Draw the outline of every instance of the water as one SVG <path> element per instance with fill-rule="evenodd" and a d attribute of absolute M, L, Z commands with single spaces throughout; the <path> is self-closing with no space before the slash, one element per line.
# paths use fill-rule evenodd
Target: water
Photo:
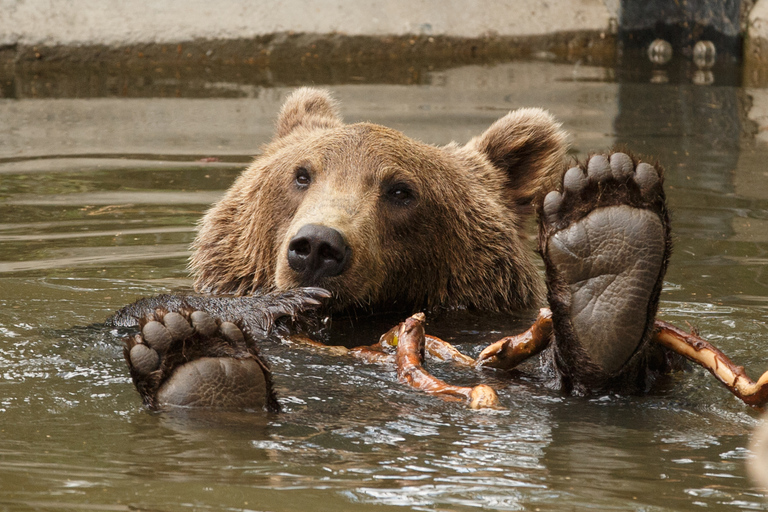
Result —
<path fill-rule="evenodd" d="M 0 103 L 0 510 L 403 510 L 584 510 L 766 510 L 764 495 L 746 478 L 747 442 L 760 416 L 736 400 L 702 369 L 675 376 L 666 387 L 649 396 L 573 398 L 542 388 L 531 365 L 516 374 L 467 373 L 445 364 L 433 367 L 437 376 L 456 383 L 486 382 L 499 388 L 506 411 L 481 414 L 404 388 L 388 369 L 274 343 L 261 347 L 273 370 L 284 413 L 266 417 L 254 414 L 201 414 L 194 417 L 152 413 L 143 409 L 122 362 L 120 334 L 100 324 L 111 312 L 139 297 L 190 286 L 185 267 L 195 222 L 269 138 L 276 114 L 290 87 L 217 81 L 203 74 L 194 82 L 167 80 L 144 89 L 134 83 L 121 99 L 121 88 L 93 85 L 99 76 L 65 77 L 47 89 L 37 76 L 16 77 L 15 96 Z M 416 83 L 367 84 L 357 78 L 331 84 L 347 121 L 372 120 L 432 143 L 465 142 L 511 108 L 540 105 L 552 111 L 572 134 L 574 157 L 621 144 L 658 157 L 665 167 L 676 243 L 659 316 L 680 326 L 689 323 L 756 376 L 768 367 L 768 141 L 760 127 L 768 110 L 768 91 L 727 85 L 660 84 L 605 68 L 543 62 L 519 62 L 423 72 Z M 458 314 L 433 321 L 429 328 L 475 356 L 488 341 L 525 329 L 534 311 L 508 318 Z M 380 326 L 356 324 L 349 336 L 370 343 Z"/>

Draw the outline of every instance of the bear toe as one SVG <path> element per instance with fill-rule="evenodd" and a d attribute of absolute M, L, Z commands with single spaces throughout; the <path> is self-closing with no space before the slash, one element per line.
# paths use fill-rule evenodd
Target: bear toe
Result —
<path fill-rule="evenodd" d="M 216 332 L 217 326 L 215 321 L 211 315 L 204 311 L 195 311 L 190 314 L 190 320 L 196 332 L 205 337 L 212 337 Z"/>
<path fill-rule="evenodd" d="M 147 345 L 155 350 L 163 352 L 169 348 L 173 340 L 172 336 L 168 329 L 161 322 L 153 320 L 146 323 L 142 328 L 142 333 L 144 341 Z"/>
<path fill-rule="evenodd" d="M 556 223 L 558 219 L 558 215 L 563 199 L 563 195 L 557 191 L 550 191 L 545 197 L 543 204 L 543 211 L 549 223 L 552 224 Z"/>
<path fill-rule="evenodd" d="M 635 175 L 635 181 L 639 186 L 642 192 L 646 193 L 654 189 L 659 184 L 660 178 L 658 173 L 654 167 L 646 163 L 642 163 L 638 165 Z"/>
<path fill-rule="evenodd" d="M 156 350 L 153 349 L 144 344 L 136 344 L 129 351 L 130 362 L 133 368 L 141 375 L 147 375 L 157 369 L 160 363 L 160 357 Z"/>
<path fill-rule="evenodd" d="M 610 162 L 611 172 L 614 178 L 618 181 L 625 181 L 634 174 L 634 165 L 632 160 L 626 153 L 615 153 L 610 156 Z"/>
<path fill-rule="evenodd" d="M 237 325 L 231 322 L 222 322 L 219 328 L 222 334 L 226 339 L 234 344 L 239 345 L 245 345 L 245 339 L 243 333 Z"/>
<path fill-rule="evenodd" d="M 604 182 L 613 177 L 612 169 L 608 160 L 604 155 L 596 155 L 589 159 L 587 170 L 588 174 L 588 179 L 598 182 Z"/>
<path fill-rule="evenodd" d="M 571 195 L 580 193 L 587 185 L 587 178 L 581 168 L 575 167 L 570 169 L 565 173 L 563 181 L 563 189 L 565 193 Z"/>
<path fill-rule="evenodd" d="M 163 323 L 174 341 L 182 340 L 192 335 L 194 332 L 189 322 L 180 314 L 176 312 L 169 312 L 163 318 Z"/>

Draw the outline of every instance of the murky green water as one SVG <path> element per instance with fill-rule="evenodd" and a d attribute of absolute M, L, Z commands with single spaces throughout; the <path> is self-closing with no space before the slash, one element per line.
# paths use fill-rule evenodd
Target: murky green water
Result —
<path fill-rule="evenodd" d="M 747 444 L 759 416 L 736 400 L 701 369 L 676 377 L 670 387 L 651 396 L 575 398 L 542 389 L 533 374 L 465 373 L 449 366 L 435 366 L 435 374 L 453 382 L 487 382 L 498 387 L 507 411 L 481 414 L 423 395 L 397 384 L 393 371 L 275 344 L 264 345 L 285 413 L 265 418 L 247 414 L 188 418 L 144 411 L 122 361 L 119 333 L 98 325 L 107 315 L 136 298 L 189 286 L 185 266 L 195 222 L 271 134 L 273 119 L 289 89 L 202 80 L 192 98 L 46 97 L 24 94 L 0 101 L 0 510 L 398 510 L 468 510 L 480 507 L 502 510 L 765 510 L 764 496 L 746 477 Z M 464 142 L 513 107 L 542 105 L 557 115 L 573 135 L 574 156 L 620 144 L 657 156 L 665 166 L 677 243 L 661 304 L 661 317 L 680 325 L 691 324 L 755 375 L 768 367 L 768 142 L 759 126 L 768 114 L 768 91 L 717 85 L 657 84 L 636 77 L 619 84 L 613 70 L 555 63 L 514 63 L 488 67 L 466 67 L 431 73 L 418 85 L 333 85 L 347 121 L 372 120 L 433 143 Z M 533 312 L 507 319 L 467 315 L 445 318 L 429 327 L 475 356 L 486 342 L 525 328 Z M 360 342 L 372 342 L 370 330 L 358 325 Z"/>

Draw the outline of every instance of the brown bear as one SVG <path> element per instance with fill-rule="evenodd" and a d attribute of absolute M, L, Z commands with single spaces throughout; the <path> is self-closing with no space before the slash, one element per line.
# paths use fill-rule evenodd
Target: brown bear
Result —
<path fill-rule="evenodd" d="M 275 137 L 202 219 L 190 264 L 198 297 L 162 296 L 137 302 L 118 313 L 111 322 L 116 325 L 140 324 L 143 332 L 127 341 L 125 354 L 133 379 L 147 404 L 276 408 L 267 367 L 258 358 L 254 340 L 269 334 L 276 324 L 300 330 L 323 300 L 332 311 L 409 311 L 461 308 L 506 312 L 539 306 L 545 296 L 525 238 L 524 222 L 538 205 L 539 251 L 545 260 L 547 295 L 552 310 L 542 314 L 528 337 L 502 340 L 481 353 L 480 363 L 510 368 L 523 358 L 544 351 L 543 360 L 557 387 L 580 393 L 608 389 L 636 392 L 681 362 L 677 352 L 695 360 L 704 346 L 654 319 L 671 246 L 661 169 L 620 153 L 593 156 L 585 165 L 563 172 L 567 136 L 552 116 L 537 108 L 512 111 L 463 146 L 454 143 L 438 147 L 418 142 L 395 130 L 369 123 L 344 124 L 328 92 L 302 87 L 288 98 L 278 118 Z M 423 331 L 414 318 L 402 332 L 415 352 L 424 350 Z M 433 393 L 442 387 L 418 369 L 420 377 L 403 379 Z M 725 369 L 727 358 L 708 345 L 717 367 Z M 383 343 L 365 357 L 389 360 Z M 768 389 L 745 391 L 757 401 L 768 399 Z M 417 352 L 400 357 L 418 370 Z"/>
<path fill-rule="evenodd" d="M 140 324 L 143 333 L 127 341 L 126 356 L 132 375 L 147 404 L 169 403 L 241 406 L 242 401 L 213 399 L 199 389 L 218 386 L 226 367 L 217 373 L 208 367 L 179 379 L 176 370 L 188 360 L 221 357 L 258 357 L 253 342 L 237 345 L 216 328 L 210 336 L 198 333 L 190 314 L 204 309 L 226 325 L 236 321 L 247 339 L 264 335 L 277 315 L 295 319 L 301 311 L 314 308 L 322 292 L 312 290 L 285 300 L 279 294 L 300 287 L 322 287 L 333 296 L 327 303 L 332 310 L 399 310 L 411 312 L 424 308 L 470 308 L 489 311 L 512 311 L 537 306 L 544 298 L 543 287 L 525 240 L 524 222 L 533 211 L 533 202 L 557 181 L 566 150 L 566 134 L 552 116 L 540 109 L 522 109 L 509 113 L 467 144 L 438 147 L 416 141 L 395 130 L 369 123 L 343 124 L 334 101 L 326 91 L 302 87 L 289 96 L 279 115 L 275 137 L 201 221 L 190 265 L 200 297 L 163 296 L 142 300 L 122 310 L 110 321 L 115 325 Z M 193 342 L 163 325 L 167 311 L 179 312 L 195 333 Z M 188 397 L 168 392 L 169 382 L 187 379 Z M 188 359 L 175 357 L 176 347 L 191 345 L 198 348 L 184 351 Z M 271 294 L 256 307 L 249 296 Z M 154 342 L 158 329 L 164 342 Z M 271 312 L 261 313 L 271 300 Z M 231 389 L 243 389 L 235 381 Z M 185 387 L 174 382 L 173 390 Z"/>
<path fill-rule="evenodd" d="M 556 181 L 566 152 L 566 134 L 552 116 L 537 108 L 511 112 L 464 146 L 452 144 L 440 148 L 413 140 L 398 131 L 370 123 L 343 124 L 335 104 L 326 91 L 303 88 L 289 96 L 280 114 L 274 139 L 202 220 L 190 264 L 198 293 L 245 295 L 312 285 L 332 292 L 335 311 L 352 307 L 373 310 L 398 308 L 404 310 L 465 307 L 489 311 L 512 311 L 540 304 L 544 292 L 522 229 L 533 200 Z"/>

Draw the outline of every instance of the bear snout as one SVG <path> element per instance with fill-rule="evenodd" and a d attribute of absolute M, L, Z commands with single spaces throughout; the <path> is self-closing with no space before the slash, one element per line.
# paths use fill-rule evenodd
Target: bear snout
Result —
<path fill-rule="evenodd" d="M 338 230 L 321 225 L 307 224 L 299 229 L 295 236 L 289 241 L 287 258 L 290 268 L 298 274 L 302 286 L 318 285 L 323 278 L 331 277 L 341 274 L 346 268 L 350 260 L 352 251 L 346 242 L 343 235 Z"/>

